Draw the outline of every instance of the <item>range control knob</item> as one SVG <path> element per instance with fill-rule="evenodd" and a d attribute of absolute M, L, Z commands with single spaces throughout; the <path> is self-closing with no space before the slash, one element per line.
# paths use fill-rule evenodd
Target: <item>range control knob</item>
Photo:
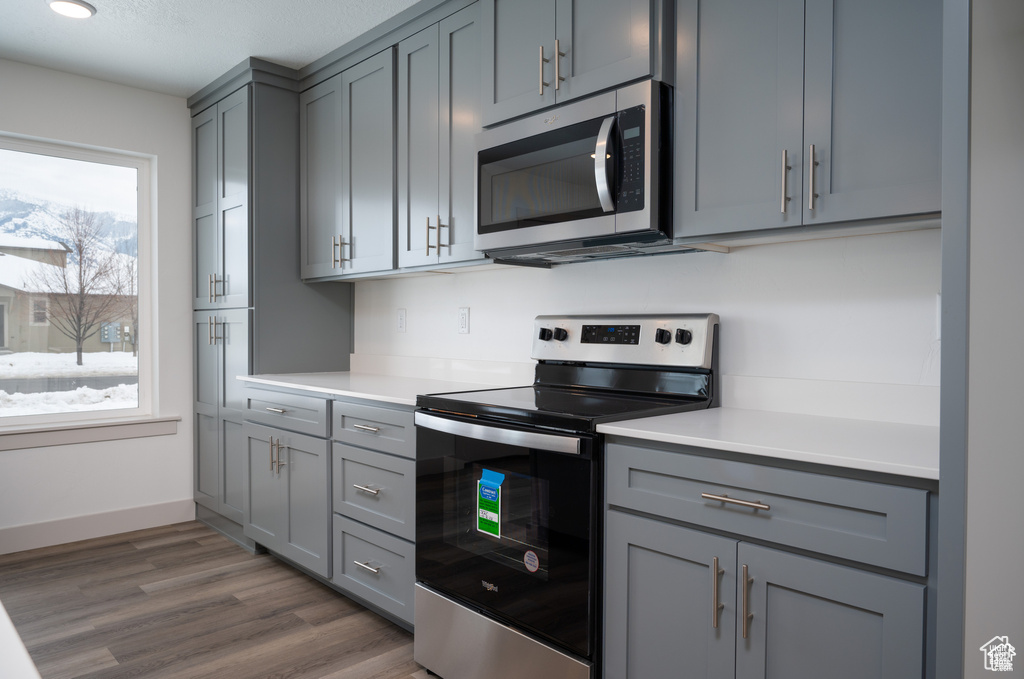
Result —
<path fill-rule="evenodd" d="M 540 328 L 538 338 L 543 341 L 547 341 L 551 340 L 553 336 L 553 331 L 549 328 Z"/>
<path fill-rule="evenodd" d="M 657 329 L 655 335 L 655 341 L 659 344 L 668 344 L 672 338 L 670 330 L 663 329 Z"/>
<path fill-rule="evenodd" d="M 691 343 L 692 339 L 692 331 L 685 329 L 681 328 L 676 330 L 675 339 L 676 343 L 683 345 L 687 345 Z"/>
<path fill-rule="evenodd" d="M 568 332 L 563 328 L 558 327 L 553 330 L 553 338 L 557 341 L 565 341 L 568 337 Z"/>

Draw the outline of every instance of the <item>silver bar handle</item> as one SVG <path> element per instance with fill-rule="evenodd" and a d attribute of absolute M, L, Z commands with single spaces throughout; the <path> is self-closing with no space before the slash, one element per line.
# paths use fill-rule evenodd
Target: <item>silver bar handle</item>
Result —
<path fill-rule="evenodd" d="M 208 345 L 214 345 L 216 337 L 215 336 L 214 323 L 213 316 L 208 316 Z"/>
<path fill-rule="evenodd" d="M 376 489 L 361 485 L 357 484 L 353 484 L 353 487 L 361 491 L 371 494 L 375 496 L 380 493 L 380 489 Z"/>
<path fill-rule="evenodd" d="M 353 561 L 354 564 L 359 567 L 369 571 L 375 574 L 379 573 L 380 568 L 375 568 L 366 563 L 361 562 L 357 561 Z"/>
<path fill-rule="evenodd" d="M 371 433 L 378 433 L 380 430 L 380 428 L 366 425 L 354 424 L 351 426 L 355 429 Z"/>
<path fill-rule="evenodd" d="M 749 585 L 753 582 L 753 578 L 748 578 L 748 565 L 744 564 L 742 567 L 741 594 L 742 604 L 741 616 L 742 638 L 747 640 L 749 633 L 749 622 L 753 617 L 753 613 L 749 613 Z"/>
<path fill-rule="evenodd" d="M 209 302 L 212 303 L 215 301 L 214 280 L 214 274 L 210 273 L 208 277 L 208 292 Z"/>
<path fill-rule="evenodd" d="M 724 604 L 719 602 L 719 578 L 725 571 L 719 568 L 719 558 L 714 556 L 712 566 L 712 578 L 713 576 L 712 589 L 713 606 L 712 617 L 712 627 L 716 630 L 719 626 L 719 615 L 721 610 L 724 609 Z"/>
<path fill-rule="evenodd" d="M 601 207 L 604 212 L 612 212 L 615 208 L 608 177 L 608 167 L 607 162 L 610 158 L 610 136 L 615 119 L 614 115 L 604 119 L 599 130 L 596 143 L 594 156 L 595 162 L 595 180 Z"/>
<path fill-rule="evenodd" d="M 560 43 L 557 38 L 555 41 L 555 57 L 554 55 L 555 63 L 555 89 L 557 92 L 560 88 L 560 82 L 564 81 L 566 78 L 560 75 L 560 57 L 564 57 L 565 53 L 560 50 Z"/>
<path fill-rule="evenodd" d="M 451 252 L 451 237 L 450 224 L 442 224 L 441 215 L 437 215 L 437 232 L 438 238 L 437 237 L 438 246 L 437 244 L 438 254 L 440 254 L 440 247 L 447 247 L 450 255 Z M 441 243 L 441 228 L 449 229 L 448 234 L 447 243 Z"/>
<path fill-rule="evenodd" d="M 719 501 L 724 503 L 733 504 L 749 508 L 761 510 L 770 510 L 770 506 L 759 501 L 750 501 L 732 498 L 725 495 L 719 495 L 708 493 L 702 493 L 701 496 L 704 499 Z"/>
<path fill-rule="evenodd" d="M 281 439 L 279 437 L 276 444 L 277 452 L 277 458 L 276 462 L 277 468 L 277 473 L 280 474 L 280 468 L 289 464 L 281 461 L 282 445 Z"/>
<path fill-rule="evenodd" d="M 787 204 L 790 199 L 787 194 L 788 192 L 788 171 L 792 169 L 788 162 L 788 150 L 783 148 L 782 155 L 782 159 L 781 168 L 782 172 L 781 193 L 781 202 L 780 206 L 781 214 L 787 214 Z"/>
<path fill-rule="evenodd" d="M 808 165 L 809 171 L 809 186 L 808 209 L 813 211 L 815 208 L 815 199 L 817 195 L 815 192 L 815 169 L 818 165 L 818 163 L 815 159 L 815 145 L 811 144 L 809 147 L 809 161 Z"/>
<path fill-rule="evenodd" d="M 272 412 L 279 414 L 283 414 L 287 411 L 285 409 L 273 407 L 265 407 L 266 412 L 267 411 Z"/>
<path fill-rule="evenodd" d="M 415 425 L 463 437 L 553 452 L 573 454 L 581 454 L 581 438 L 503 428 L 453 420 L 422 412 L 416 412 L 414 416 Z"/>
<path fill-rule="evenodd" d="M 426 219 L 426 255 L 430 255 L 431 248 L 439 250 L 439 245 L 437 246 L 431 245 L 430 238 L 430 230 L 438 230 L 438 244 L 440 240 L 439 230 L 437 226 L 431 226 L 429 220 L 429 215 Z"/>
<path fill-rule="evenodd" d="M 270 437 L 269 441 L 270 461 L 270 471 L 273 472 L 275 468 L 275 464 L 274 451 L 275 446 L 273 437 Z"/>
<path fill-rule="evenodd" d="M 546 82 L 544 80 L 544 64 L 550 61 L 544 57 L 544 48 L 542 44 L 539 48 L 539 95 L 543 96 L 545 86 L 551 86 Z"/>
<path fill-rule="evenodd" d="M 340 249 L 339 238 L 336 236 L 332 236 L 332 249 L 331 253 L 332 263 L 332 269 L 338 268 L 340 265 Z M 338 252 L 338 257 L 335 256 L 336 249 Z"/>

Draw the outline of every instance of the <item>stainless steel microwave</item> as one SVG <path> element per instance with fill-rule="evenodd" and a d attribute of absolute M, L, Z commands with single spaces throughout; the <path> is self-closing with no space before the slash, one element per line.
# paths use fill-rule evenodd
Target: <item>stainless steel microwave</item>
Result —
<path fill-rule="evenodd" d="M 534 265 L 646 253 L 647 248 L 671 244 L 671 169 L 672 147 L 668 131 L 671 124 L 671 89 L 657 81 L 645 81 L 487 130 L 478 135 L 476 187 L 477 225 L 474 247 L 500 262 Z"/>

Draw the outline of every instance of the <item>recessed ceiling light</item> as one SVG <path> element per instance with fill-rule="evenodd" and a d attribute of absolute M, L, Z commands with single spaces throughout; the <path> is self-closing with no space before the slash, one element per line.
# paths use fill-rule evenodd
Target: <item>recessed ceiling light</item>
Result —
<path fill-rule="evenodd" d="M 74 18 L 87 18 L 93 16 L 96 12 L 95 7 L 88 3 L 81 0 L 48 0 L 49 7 L 61 15 Z"/>

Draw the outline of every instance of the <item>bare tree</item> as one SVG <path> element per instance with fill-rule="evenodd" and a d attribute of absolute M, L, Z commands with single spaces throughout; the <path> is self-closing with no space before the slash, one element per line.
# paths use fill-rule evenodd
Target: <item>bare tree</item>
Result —
<path fill-rule="evenodd" d="M 82 366 L 83 344 L 100 330 L 101 323 L 119 312 L 121 289 L 117 269 L 117 255 L 103 247 L 101 240 L 101 227 L 94 213 L 75 207 L 61 213 L 58 238 L 68 249 L 66 267 L 56 256 L 51 266 L 39 269 L 30 282 L 37 290 L 47 293 L 50 301 L 49 320 L 63 334 L 75 342 L 77 353 L 77 364 Z"/>
<path fill-rule="evenodd" d="M 133 357 L 137 357 L 138 351 L 139 306 L 138 301 L 138 267 L 137 250 L 133 249 L 132 252 L 118 254 L 115 270 L 116 282 L 115 286 L 120 294 L 118 315 L 130 321 L 131 331 L 126 339 L 132 346 Z"/>

